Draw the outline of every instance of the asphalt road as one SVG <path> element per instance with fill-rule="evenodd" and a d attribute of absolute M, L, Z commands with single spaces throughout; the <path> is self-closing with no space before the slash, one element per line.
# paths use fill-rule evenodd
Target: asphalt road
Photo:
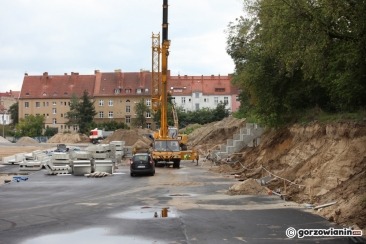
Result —
<path fill-rule="evenodd" d="M 75 243 L 79 244 L 110 243 L 278 243 L 349 243 L 346 237 L 321 237 L 287 238 L 285 229 L 292 227 L 296 229 L 337 228 L 335 225 L 316 215 L 312 214 L 301 206 L 294 203 L 284 201 L 274 196 L 229 196 L 224 193 L 237 180 L 208 171 L 208 167 L 201 167 L 184 160 L 180 169 L 166 168 L 157 168 L 155 176 L 130 177 L 128 166 L 120 167 L 115 175 L 103 178 L 91 178 L 70 175 L 58 176 L 46 175 L 46 171 L 40 171 L 30 174 L 28 181 L 14 182 L 0 186 L 0 243 L 9 244 Z M 0 167 L 1 172 L 13 172 L 18 166 Z M 161 218 L 162 208 L 168 208 L 168 217 Z M 159 216 L 154 218 L 155 213 Z"/>

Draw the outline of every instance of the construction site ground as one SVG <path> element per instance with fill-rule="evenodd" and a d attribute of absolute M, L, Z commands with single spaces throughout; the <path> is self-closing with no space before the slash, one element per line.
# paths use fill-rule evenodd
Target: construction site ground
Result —
<path fill-rule="evenodd" d="M 283 195 L 287 201 L 291 201 L 311 207 L 329 203 L 335 203 L 333 205 L 312 211 L 331 221 L 343 226 L 351 226 L 355 229 L 362 229 L 364 236 L 366 231 L 366 123 L 343 122 L 326 124 L 316 123 L 305 125 L 294 125 L 290 127 L 276 130 L 266 130 L 262 136 L 260 144 L 256 147 L 243 148 L 240 152 L 232 154 L 229 159 L 224 162 L 212 162 L 204 158 L 208 151 L 216 149 L 228 139 L 232 139 L 233 135 L 245 125 L 245 121 L 230 117 L 220 121 L 202 126 L 198 125 L 191 125 L 196 128 L 189 136 L 189 146 L 196 149 L 200 154 L 199 165 L 219 174 L 237 179 L 237 183 L 227 188 L 227 195 L 263 195 L 270 194 L 271 190 Z M 114 140 L 124 140 L 127 146 L 137 146 L 144 147 L 150 145 L 147 136 L 151 131 L 144 129 L 135 129 L 133 130 L 119 130 L 103 142 L 107 143 Z M 30 152 L 36 149 L 41 149 L 54 146 L 56 144 L 35 144 L 25 145 L 0 146 L 0 158 L 19 152 Z M 255 181 L 264 177 L 272 179 L 264 187 Z M 75 143 L 65 139 L 54 143 Z"/>

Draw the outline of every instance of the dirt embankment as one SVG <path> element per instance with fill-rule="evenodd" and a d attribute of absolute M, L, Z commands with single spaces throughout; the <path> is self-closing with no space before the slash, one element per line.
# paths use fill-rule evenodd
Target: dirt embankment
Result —
<path fill-rule="evenodd" d="M 337 201 L 335 205 L 319 210 L 319 214 L 337 223 L 350 226 L 355 225 L 365 231 L 366 227 L 366 123 L 344 122 L 324 125 L 316 123 L 306 126 L 298 125 L 275 131 L 269 131 L 262 136 L 260 145 L 255 148 L 248 148 L 242 151 L 242 155 L 237 156 L 233 159 L 238 162 L 231 167 L 242 179 L 259 178 L 271 175 L 276 179 L 267 184 L 269 188 L 287 194 L 288 199 L 301 203 L 310 203 L 316 205 Z"/>
<path fill-rule="evenodd" d="M 189 140 L 188 145 L 195 148 L 197 150 L 202 152 L 206 152 L 209 150 L 213 150 L 217 148 L 222 144 L 226 143 L 227 139 L 232 139 L 233 135 L 237 133 L 241 128 L 245 127 L 245 119 L 236 119 L 232 117 L 227 117 L 221 121 L 213 122 L 200 127 L 200 128 L 195 129 L 192 133 L 187 136 Z"/>

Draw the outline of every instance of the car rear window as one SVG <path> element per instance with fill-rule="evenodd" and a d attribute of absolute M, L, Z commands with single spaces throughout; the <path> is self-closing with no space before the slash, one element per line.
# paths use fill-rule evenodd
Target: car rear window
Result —
<path fill-rule="evenodd" d="M 135 155 L 133 160 L 136 161 L 148 161 L 148 155 Z"/>

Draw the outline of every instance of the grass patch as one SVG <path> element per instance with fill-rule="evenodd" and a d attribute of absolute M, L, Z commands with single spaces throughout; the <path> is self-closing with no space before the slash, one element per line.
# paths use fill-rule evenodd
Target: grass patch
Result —
<path fill-rule="evenodd" d="M 328 123 L 335 122 L 348 122 L 346 121 L 361 122 L 366 121 L 366 110 L 362 110 L 355 112 L 333 113 L 325 112 L 317 108 L 316 108 L 305 111 L 305 112 L 296 116 L 294 116 L 298 118 L 297 122 L 301 124 L 308 124 L 312 122 Z"/>

